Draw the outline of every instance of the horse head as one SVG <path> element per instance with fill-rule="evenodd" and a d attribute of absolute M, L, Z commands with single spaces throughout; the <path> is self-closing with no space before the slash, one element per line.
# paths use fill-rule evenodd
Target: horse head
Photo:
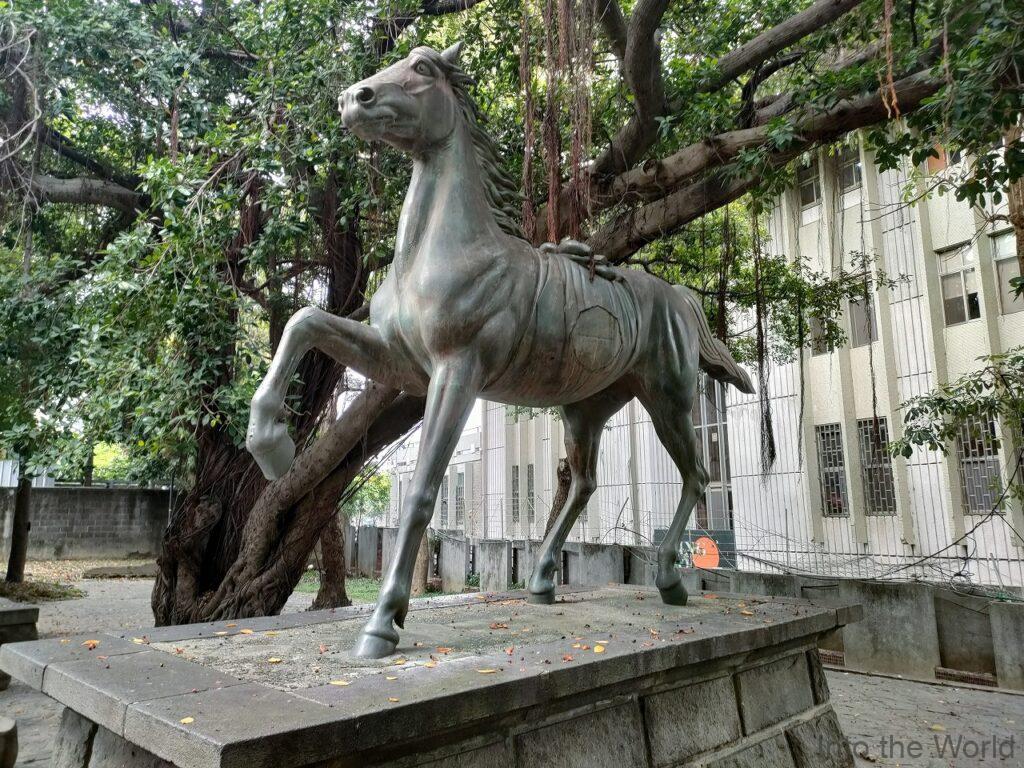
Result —
<path fill-rule="evenodd" d="M 417 47 L 404 59 L 349 87 L 338 100 L 344 125 L 361 138 L 368 140 L 382 140 L 402 151 L 412 154 L 423 154 L 444 142 L 454 131 L 460 116 L 461 108 L 454 89 L 462 87 L 471 81 L 456 64 L 462 43 L 458 42 L 441 53 L 427 46 Z"/>

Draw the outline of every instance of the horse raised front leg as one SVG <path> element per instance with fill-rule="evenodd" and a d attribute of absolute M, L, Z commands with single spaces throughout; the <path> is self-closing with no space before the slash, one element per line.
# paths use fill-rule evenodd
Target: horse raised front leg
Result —
<path fill-rule="evenodd" d="M 267 374 L 252 398 L 246 445 L 267 478 L 273 480 L 285 474 L 291 465 L 295 455 L 295 447 L 282 417 L 288 385 L 303 356 L 313 348 L 319 349 L 341 363 L 379 382 L 399 387 L 401 382 L 395 382 L 395 368 L 389 364 L 390 353 L 376 329 L 350 319 L 338 317 L 320 309 L 307 307 L 295 313 L 287 324 Z"/>
<path fill-rule="evenodd" d="M 392 623 L 403 629 L 409 604 L 412 573 L 417 553 L 434 508 L 439 486 L 479 391 L 479 369 L 475 362 L 460 361 L 437 368 L 429 385 L 416 467 L 410 488 L 403 505 L 394 555 L 391 560 L 374 613 L 364 628 L 355 648 L 355 655 L 366 658 L 380 658 L 393 652 L 400 638 Z"/>

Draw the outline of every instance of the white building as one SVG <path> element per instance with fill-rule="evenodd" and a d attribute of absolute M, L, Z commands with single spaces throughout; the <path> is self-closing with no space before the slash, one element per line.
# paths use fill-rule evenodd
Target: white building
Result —
<path fill-rule="evenodd" d="M 871 302 L 850 302 L 843 312 L 849 340 L 833 351 L 817 342 L 791 362 L 770 367 L 768 394 L 778 456 L 768 475 L 762 475 L 759 399 L 713 383 L 706 387 L 694 415 L 712 482 L 690 521 L 693 537 L 707 532 L 739 567 L 865 577 L 967 578 L 978 583 L 1024 586 L 1024 544 L 1012 530 L 1024 532 L 1021 508 L 1012 504 L 994 515 L 990 514 L 1007 476 L 1009 447 L 995 448 L 1004 431 L 1000 424 L 979 424 L 945 454 L 917 450 L 909 460 L 889 458 L 884 445 L 902 433 L 901 402 L 978 367 L 977 357 L 1024 344 L 1024 301 L 1014 298 L 1008 281 L 1018 274 L 1012 231 L 987 224 L 985 215 L 945 194 L 907 205 L 905 193 L 912 183 L 922 192 L 932 183 L 928 173 L 956 173 L 961 160 L 933 162 L 916 175 L 910 167 L 880 173 L 862 148 L 821 154 L 798 174 L 798 185 L 777 202 L 768 222 L 771 250 L 826 273 L 864 268 L 863 254 L 871 254 L 868 269 L 897 279 L 893 289 L 872 281 Z M 433 526 L 462 529 L 479 538 L 541 538 L 556 486 L 555 466 L 564 454 L 562 424 L 550 412 L 518 412 L 500 404 L 484 403 L 481 429 L 470 436 L 472 459 L 453 458 Z M 598 489 L 569 539 L 628 545 L 658 543 L 675 511 L 681 489 L 679 474 L 660 444 L 645 410 L 635 400 L 613 417 L 603 435 L 598 468 Z M 441 514 L 456 506 L 455 482 L 465 484 L 466 516 Z"/>
<path fill-rule="evenodd" d="M 473 536 L 481 537 L 480 492 L 480 428 L 467 428 L 461 436 L 455 452 L 443 477 L 430 527 L 439 530 L 462 530 Z M 398 448 L 392 459 L 390 504 L 384 525 L 393 526 L 398 525 L 399 513 L 415 468 L 419 444 L 417 440 L 410 440 Z"/>

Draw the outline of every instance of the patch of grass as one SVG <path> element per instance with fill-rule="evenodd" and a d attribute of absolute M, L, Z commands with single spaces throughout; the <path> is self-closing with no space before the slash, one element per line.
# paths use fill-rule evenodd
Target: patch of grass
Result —
<path fill-rule="evenodd" d="M 372 603 L 376 601 L 382 584 L 379 580 L 361 577 L 351 577 L 346 580 L 346 591 L 350 600 L 355 604 L 366 603 Z M 295 592 L 316 594 L 319 589 L 319 574 L 315 571 L 306 571 L 295 588 Z"/>
<path fill-rule="evenodd" d="M 48 582 L 27 581 L 18 583 L 0 581 L 0 597 L 6 598 L 16 602 L 33 603 L 48 602 L 81 598 L 85 596 L 85 592 L 71 585 Z"/>

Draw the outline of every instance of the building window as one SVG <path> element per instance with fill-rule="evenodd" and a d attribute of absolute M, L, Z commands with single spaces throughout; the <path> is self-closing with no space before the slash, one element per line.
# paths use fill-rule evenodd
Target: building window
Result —
<path fill-rule="evenodd" d="M 886 418 L 858 420 L 857 424 L 866 513 L 873 515 L 887 515 L 896 513 L 896 502 L 891 457 L 888 450 L 889 443 Z"/>
<path fill-rule="evenodd" d="M 527 515 L 529 524 L 532 529 L 535 519 L 535 465 L 531 463 L 527 465 L 527 473 L 526 480 L 527 486 L 526 493 Z"/>
<path fill-rule="evenodd" d="M 443 529 L 448 527 L 449 510 L 448 509 L 449 483 L 449 479 L 446 474 L 442 479 L 440 489 L 440 527 Z"/>
<path fill-rule="evenodd" d="M 519 486 L 519 465 L 512 465 L 511 470 L 511 519 L 514 524 L 519 522 L 520 518 L 520 510 L 519 503 L 520 499 Z"/>
<path fill-rule="evenodd" d="M 973 418 L 961 426 L 957 440 L 957 452 L 959 460 L 959 472 L 964 514 L 969 515 L 987 514 L 993 510 L 1002 492 L 1002 484 L 994 422 Z"/>
<path fill-rule="evenodd" d="M 1010 230 L 993 237 L 993 249 L 999 286 L 1001 314 L 1009 314 L 1024 311 L 1024 297 L 1017 296 L 1015 289 L 1010 281 L 1020 276 L 1019 262 L 1017 256 L 1014 232 Z"/>
<path fill-rule="evenodd" d="M 807 208 L 818 204 L 821 197 L 821 188 L 817 161 L 812 161 L 809 165 L 797 167 L 797 184 L 801 208 Z"/>
<path fill-rule="evenodd" d="M 704 494 L 695 505 L 695 524 L 699 529 L 714 530 L 730 530 L 732 526 L 732 497 L 730 485 L 730 470 L 728 452 L 728 432 L 725 386 L 703 375 L 700 382 L 704 394 L 696 398 L 693 410 L 693 420 L 702 458 L 709 475 L 709 482 Z"/>
<path fill-rule="evenodd" d="M 808 319 L 810 344 L 812 355 L 817 356 L 831 353 L 834 349 L 827 337 L 825 325 L 819 317 L 813 316 Z"/>
<path fill-rule="evenodd" d="M 941 272 L 940 281 L 945 322 L 947 327 L 980 318 L 981 314 L 977 274 L 974 264 L 974 248 L 969 244 L 939 255 Z"/>
<path fill-rule="evenodd" d="M 845 471 L 845 464 L 841 436 L 841 425 L 837 424 L 816 425 L 815 429 L 819 470 L 819 476 L 823 515 L 833 517 L 849 515 Z"/>
<path fill-rule="evenodd" d="M 844 193 L 859 188 L 862 183 L 862 168 L 859 148 L 855 146 L 845 146 L 838 155 L 838 164 L 840 189 Z"/>
<path fill-rule="evenodd" d="M 874 309 L 870 294 L 865 290 L 864 294 L 849 300 L 848 311 L 850 326 L 850 339 L 851 347 L 855 348 L 867 345 L 877 340 L 877 327 L 874 316 Z"/>
<path fill-rule="evenodd" d="M 464 526 L 465 512 L 465 473 L 457 473 L 455 479 L 455 527 L 461 530 Z"/>

